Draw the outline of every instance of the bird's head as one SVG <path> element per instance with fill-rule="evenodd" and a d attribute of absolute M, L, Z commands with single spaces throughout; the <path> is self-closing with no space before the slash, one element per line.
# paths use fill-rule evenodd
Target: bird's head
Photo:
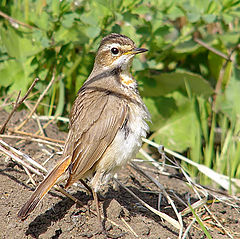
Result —
<path fill-rule="evenodd" d="M 107 70 L 108 69 L 119 68 L 123 71 L 129 69 L 132 63 L 133 58 L 136 54 L 145 52 L 148 50 L 143 48 L 138 48 L 136 47 L 134 42 L 129 38 L 123 35 L 114 33 L 111 33 L 102 39 L 101 43 L 97 52 L 97 54 L 95 60 L 95 67 L 100 68 Z"/>

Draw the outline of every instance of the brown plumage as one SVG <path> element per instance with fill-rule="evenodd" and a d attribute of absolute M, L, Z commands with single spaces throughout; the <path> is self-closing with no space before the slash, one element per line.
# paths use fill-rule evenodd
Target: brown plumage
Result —
<path fill-rule="evenodd" d="M 150 116 L 147 109 L 138 93 L 136 80 L 134 80 L 129 71 L 133 56 L 147 50 L 140 48 L 136 48 L 134 42 L 127 37 L 122 35 L 113 33 L 103 38 L 97 53 L 93 69 L 90 75 L 80 90 L 71 110 L 69 131 L 64 150 L 62 162 L 55 167 L 37 188 L 30 198 L 18 213 L 18 216 L 23 219 L 36 207 L 39 202 L 55 183 L 66 179 L 66 172 L 69 173 L 65 187 L 69 186 L 80 179 L 90 178 L 90 184 L 97 203 L 96 193 L 100 188 L 102 184 L 107 182 L 114 174 L 120 168 L 130 159 L 135 156 L 141 145 L 141 137 L 145 137 L 148 129 L 146 122 L 150 120 Z"/>

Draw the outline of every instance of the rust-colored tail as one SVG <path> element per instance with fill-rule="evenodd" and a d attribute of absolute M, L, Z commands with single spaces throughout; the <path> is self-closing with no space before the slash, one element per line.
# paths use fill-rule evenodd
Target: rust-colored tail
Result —
<path fill-rule="evenodd" d="M 35 208 L 48 191 L 51 189 L 58 179 L 67 169 L 71 162 L 71 157 L 67 157 L 69 158 L 66 158 L 51 171 L 43 181 L 38 186 L 30 198 L 24 205 L 18 213 L 18 217 L 22 219 L 25 219 Z"/>

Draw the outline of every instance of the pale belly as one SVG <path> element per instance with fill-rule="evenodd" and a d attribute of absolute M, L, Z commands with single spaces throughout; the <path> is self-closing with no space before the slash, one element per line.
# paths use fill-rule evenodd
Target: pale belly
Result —
<path fill-rule="evenodd" d="M 116 135 L 115 139 L 113 141 L 106 151 L 96 167 L 96 171 L 100 174 L 94 176 L 91 183 L 95 191 L 98 191 L 101 185 L 105 183 L 120 169 L 131 159 L 135 157 L 136 154 L 139 150 L 142 144 L 142 137 L 146 137 L 147 132 L 149 129 L 148 125 L 145 121 L 150 119 L 149 113 L 142 108 L 133 106 L 131 110 L 130 116 L 125 128 L 120 129 Z"/>

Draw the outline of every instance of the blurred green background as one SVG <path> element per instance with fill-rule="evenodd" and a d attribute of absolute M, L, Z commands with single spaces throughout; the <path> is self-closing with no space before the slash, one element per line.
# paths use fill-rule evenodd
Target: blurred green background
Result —
<path fill-rule="evenodd" d="M 96 50 L 103 36 L 112 32 L 124 34 L 133 39 L 137 46 L 148 48 L 149 52 L 143 56 L 136 57 L 133 64 L 133 76 L 138 80 L 140 92 L 152 115 L 151 133 L 150 139 L 173 150 L 183 153 L 194 161 L 205 165 L 220 173 L 233 177 L 240 178 L 240 139 L 239 135 L 240 125 L 240 55 L 240 1 L 234 0 L 158 0 L 152 1 L 112 0 L 97 0 L 93 1 L 81 0 L 72 1 L 46 0 L 0 0 L 0 104 L 9 96 L 14 101 L 20 89 L 23 95 L 36 77 L 41 78 L 35 87 L 30 99 L 32 103 L 36 101 L 51 79 L 54 71 L 57 80 L 38 108 L 38 114 L 69 116 L 70 109 L 77 92 L 91 71 Z M 206 181 L 195 169 L 189 167 L 188 171 L 202 182 Z"/>

